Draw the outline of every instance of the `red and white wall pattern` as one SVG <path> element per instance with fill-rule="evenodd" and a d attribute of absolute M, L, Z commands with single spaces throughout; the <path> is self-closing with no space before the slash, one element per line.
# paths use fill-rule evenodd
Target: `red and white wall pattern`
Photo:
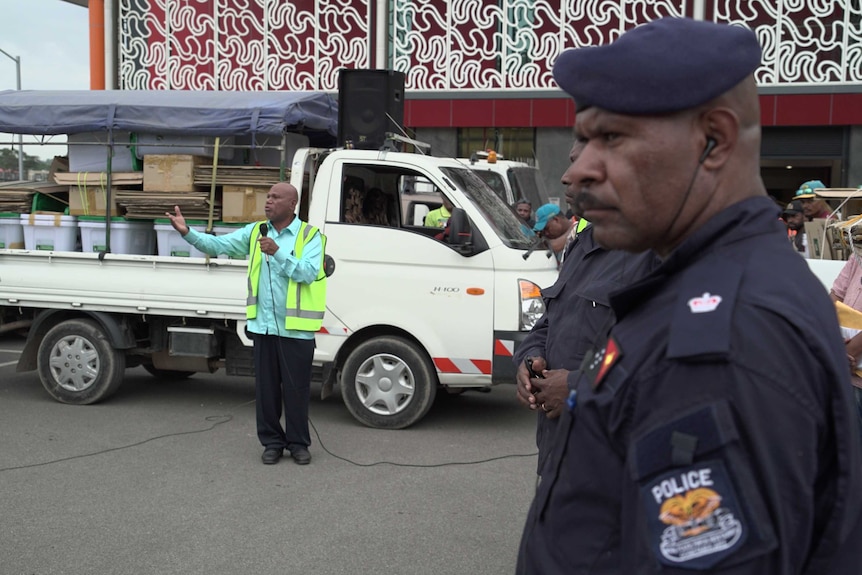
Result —
<path fill-rule="evenodd" d="M 811 86 L 860 86 L 862 75 L 862 0 L 303 0 L 119 0 L 119 88 L 124 89 L 261 90 L 336 90 L 338 68 L 392 68 L 407 73 L 407 90 L 428 92 L 461 90 L 508 91 L 525 95 L 556 88 L 549 71 L 556 55 L 568 47 L 609 43 L 626 29 L 662 16 L 696 16 L 753 28 L 764 48 L 764 62 L 757 74 L 759 85 L 805 89 Z"/>

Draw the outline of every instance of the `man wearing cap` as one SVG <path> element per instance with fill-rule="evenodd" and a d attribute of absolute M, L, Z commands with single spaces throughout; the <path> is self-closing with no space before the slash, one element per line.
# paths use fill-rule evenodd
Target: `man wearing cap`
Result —
<path fill-rule="evenodd" d="M 787 227 L 787 234 L 788 238 L 795 250 L 807 258 L 809 255 L 804 226 L 805 222 L 804 210 L 801 200 L 792 200 L 782 212 L 781 218 L 785 223 Z"/>
<path fill-rule="evenodd" d="M 821 181 L 817 180 L 804 182 L 794 194 L 794 200 L 800 200 L 802 205 L 804 214 L 807 220 L 810 221 L 816 218 L 822 218 L 826 219 L 833 217 L 828 205 L 824 199 L 816 196 L 814 190 L 827 187 Z"/>
<path fill-rule="evenodd" d="M 576 100 L 575 138 L 582 150 L 566 172 L 568 202 L 594 226 L 593 237 L 604 248 L 639 252 L 652 249 L 663 261 L 658 269 L 609 298 L 616 320 L 571 386 L 554 445 L 524 527 L 518 563 L 519 573 L 655 574 L 700 571 L 742 574 L 859 574 L 862 570 L 862 453 L 845 352 L 832 302 L 804 260 L 789 251 L 776 205 L 768 198 L 759 174 L 760 118 L 755 73 L 762 54 L 755 35 L 746 28 L 668 17 L 630 30 L 610 45 L 565 51 L 554 63 L 554 80 Z"/>
<path fill-rule="evenodd" d="M 533 232 L 547 240 L 549 248 L 553 251 L 559 265 L 562 259 L 567 244 L 573 235 L 572 231 L 575 225 L 573 220 L 565 217 L 560 208 L 557 204 L 548 203 L 539 207 L 536 212 L 536 222 L 533 227 Z"/>
<path fill-rule="evenodd" d="M 515 352 L 513 358 L 516 368 L 517 397 L 522 404 L 538 413 L 536 443 L 538 448 L 537 473 L 541 477 L 543 467 L 550 453 L 557 423 L 566 405 L 567 383 L 578 376 L 578 370 L 586 355 L 596 343 L 597 335 L 609 326 L 613 319 L 609 304 L 609 294 L 641 278 L 657 266 L 657 258 L 650 252 L 633 254 L 617 250 L 611 251 L 602 248 L 592 238 L 592 227 L 582 218 L 575 227 L 577 231 L 572 241 L 567 245 L 559 276 L 553 285 L 541 291 L 546 311 Z"/>

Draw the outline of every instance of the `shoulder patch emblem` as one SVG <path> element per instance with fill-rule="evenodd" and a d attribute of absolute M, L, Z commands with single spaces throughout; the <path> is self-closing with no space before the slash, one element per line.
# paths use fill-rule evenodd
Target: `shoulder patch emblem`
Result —
<path fill-rule="evenodd" d="M 702 296 L 689 299 L 687 303 L 692 313 L 703 313 L 715 311 L 723 299 L 720 295 L 713 295 L 707 292 L 702 295 Z"/>
<path fill-rule="evenodd" d="M 741 548 L 746 540 L 747 532 L 732 484 L 722 461 L 711 461 L 697 464 L 661 475 L 641 485 L 641 494 L 646 510 L 650 544 L 658 560 L 666 565 L 679 566 L 691 569 L 708 569 Z"/>

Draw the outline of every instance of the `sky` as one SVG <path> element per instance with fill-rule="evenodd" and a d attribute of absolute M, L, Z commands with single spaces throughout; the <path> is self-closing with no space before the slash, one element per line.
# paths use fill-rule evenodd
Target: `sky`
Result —
<path fill-rule="evenodd" d="M 20 56 L 21 82 L 22 89 L 88 90 L 90 86 L 89 65 L 89 16 L 88 9 L 60 0 L 0 0 L 0 12 L 3 16 L 3 24 L 0 28 L 0 48 L 13 57 Z M 17 86 L 15 61 L 0 52 L 0 90 L 15 90 Z M 26 145 L 35 139 L 24 136 L 24 153 L 48 159 L 56 155 L 66 155 L 66 146 L 46 146 Z M 0 134 L 0 147 L 12 146 L 13 137 L 7 134 Z M 64 137 L 55 137 L 52 142 L 65 141 Z"/>

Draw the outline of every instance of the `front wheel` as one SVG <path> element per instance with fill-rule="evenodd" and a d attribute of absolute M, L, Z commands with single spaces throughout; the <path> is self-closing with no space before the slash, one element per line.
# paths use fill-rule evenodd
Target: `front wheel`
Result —
<path fill-rule="evenodd" d="M 60 402 L 79 405 L 96 403 L 108 397 L 116 391 L 122 382 L 125 368 L 125 356 L 113 348 L 98 323 L 84 319 L 66 320 L 50 329 L 40 344 L 37 355 L 38 371 L 43 386 L 52 397 Z"/>
<path fill-rule="evenodd" d="M 360 344 L 348 357 L 345 362 L 341 378 L 343 399 L 349 411 L 357 420 L 370 427 L 388 429 L 403 429 L 419 421 L 430 409 L 436 395 L 437 379 L 429 359 L 417 346 L 403 339 L 395 337 L 379 337 Z"/>

